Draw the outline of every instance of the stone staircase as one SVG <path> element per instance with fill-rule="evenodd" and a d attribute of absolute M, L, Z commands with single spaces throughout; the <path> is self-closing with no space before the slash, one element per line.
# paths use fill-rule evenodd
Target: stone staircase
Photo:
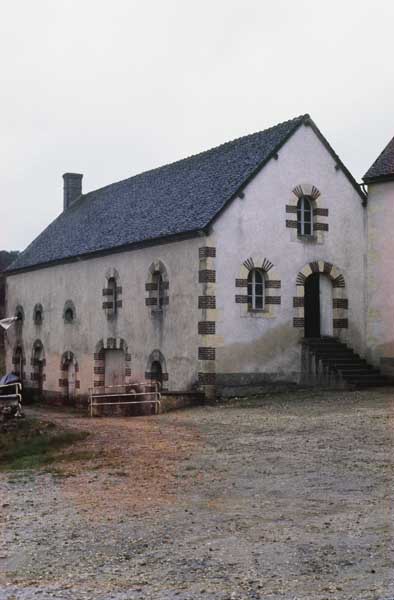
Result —
<path fill-rule="evenodd" d="M 393 385 L 393 380 L 382 374 L 380 370 L 370 365 L 349 347 L 335 338 L 329 337 L 321 337 L 323 338 L 303 339 L 303 354 L 305 382 L 307 382 L 308 374 L 323 384 L 342 383 L 347 386 L 355 388 L 364 388 L 382 386 Z"/>

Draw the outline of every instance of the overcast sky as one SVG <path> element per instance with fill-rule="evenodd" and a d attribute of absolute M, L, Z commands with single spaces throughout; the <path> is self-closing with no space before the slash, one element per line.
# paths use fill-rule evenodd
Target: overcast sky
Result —
<path fill-rule="evenodd" d="M 62 209 L 62 173 L 69 171 L 84 173 L 83 188 L 88 191 L 308 112 L 358 181 L 394 133 L 394 97 L 393 40 L 394 2 L 390 0 L 197 0 L 0 0 L 1 15 L 0 26 L 1 87 L 0 94 L 0 249 L 23 249 Z"/>

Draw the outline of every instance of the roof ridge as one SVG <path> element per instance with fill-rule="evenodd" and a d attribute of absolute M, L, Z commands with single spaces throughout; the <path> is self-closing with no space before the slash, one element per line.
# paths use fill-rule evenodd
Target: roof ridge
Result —
<path fill-rule="evenodd" d="M 225 147 L 235 143 L 270 131 L 280 126 L 284 126 L 294 122 L 301 122 L 299 121 L 310 119 L 310 115 L 306 113 L 278 123 L 265 129 L 244 135 L 238 137 L 207 149 L 171 162 L 137 173 L 136 174 L 89 191 L 81 196 L 80 199 L 85 198 L 91 194 L 103 191 L 111 187 L 131 180 L 132 179 L 158 171 L 187 161 L 202 155 Z"/>
<path fill-rule="evenodd" d="M 232 199 L 280 149 L 302 124 L 314 126 L 308 113 L 282 122 L 261 131 L 247 134 L 200 152 L 107 185 L 84 194 L 54 220 L 25 250 L 8 271 L 9 273 L 38 268 L 65 261 L 122 251 L 163 240 L 183 239 L 203 230 L 217 218 Z"/>

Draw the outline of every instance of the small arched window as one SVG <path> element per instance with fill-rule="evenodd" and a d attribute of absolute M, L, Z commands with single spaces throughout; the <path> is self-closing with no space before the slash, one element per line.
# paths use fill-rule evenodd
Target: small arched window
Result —
<path fill-rule="evenodd" d="M 65 324 L 69 324 L 74 322 L 76 318 L 76 311 L 75 306 L 72 300 L 67 300 L 65 303 L 63 311 L 63 317 Z"/>
<path fill-rule="evenodd" d="M 116 278 L 112 277 L 108 279 L 108 292 L 109 300 L 112 304 L 111 309 L 114 316 L 117 312 L 117 291 Z"/>
<path fill-rule="evenodd" d="M 74 319 L 74 313 L 71 307 L 70 307 L 65 310 L 64 317 L 65 322 L 70 323 L 72 323 Z"/>
<path fill-rule="evenodd" d="M 118 315 L 119 310 L 122 306 L 122 288 L 119 284 L 120 282 L 119 275 L 116 269 L 110 268 L 106 274 L 106 287 L 102 291 L 104 299 L 102 306 L 106 313 L 107 318 L 110 320 L 114 318 Z"/>
<path fill-rule="evenodd" d="M 155 271 L 152 276 L 152 282 L 154 282 L 157 299 L 157 306 L 161 309 L 163 308 L 165 295 L 164 292 L 164 286 L 163 279 L 162 275 L 160 271 Z"/>
<path fill-rule="evenodd" d="M 15 316 L 17 319 L 15 326 L 16 330 L 16 334 L 17 338 L 22 336 L 22 332 L 25 315 L 24 317 L 24 310 L 22 306 L 18 305 L 15 310 Z"/>
<path fill-rule="evenodd" d="M 38 326 L 42 324 L 43 318 L 43 309 L 41 305 L 42 304 L 37 304 L 34 308 L 33 315 L 34 324 Z"/>
<path fill-rule="evenodd" d="M 265 277 L 264 272 L 260 269 L 253 269 L 249 271 L 248 280 L 248 294 L 247 298 L 249 310 L 264 310 L 265 298 Z"/>
<path fill-rule="evenodd" d="M 298 201 L 297 208 L 297 231 L 298 235 L 313 235 L 313 217 L 312 204 L 310 198 L 307 196 L 301 196 Z"/>

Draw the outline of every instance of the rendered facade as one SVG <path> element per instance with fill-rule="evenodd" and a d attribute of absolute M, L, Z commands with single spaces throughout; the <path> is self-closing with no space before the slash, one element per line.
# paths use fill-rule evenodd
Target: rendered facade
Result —
<path fill-rule="evenodd" d="M 27 387 L 49 397 L 72 402 L 85 400 L 89 388 L 158 378 L 165 389 L 179 391 L 200 389 L 210 396 L 253 386 L 328 382 L 350 373 L 366 384 L 388 383 L 378 370 L 390 374 L 394 364 L 394 337 L 392 318 L 394 283 L 391 246 L 394 191 L 394 161 L 386 160 L 383 180 L 376 162 L 372 180 L 367 174 L 368 194 L 358 185 L 308 115 L 303 116 L 178 162 L 83 195 L 80 174 L 64 175 L 64 212 L 24 251 L 7 272 L 7 315 L 20 315 L 17 325 L 6 333 L 7 369 L 19 372 Z M 324 352 L 311 342 L 320 339 L 328 344 Z"/>

